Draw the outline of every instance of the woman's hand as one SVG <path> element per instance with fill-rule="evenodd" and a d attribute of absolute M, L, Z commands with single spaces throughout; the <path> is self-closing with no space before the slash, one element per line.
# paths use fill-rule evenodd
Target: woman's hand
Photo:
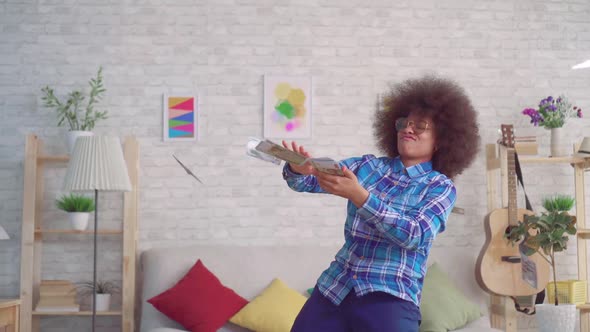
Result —
<path fill-rule="evenodd" d="M 350 200 L 359 208 L 363 205 L 369 196 L 369 192 L 361 186 L 355 174 L 347 168 L 343 167 L 344 176 L 333 175 L 317 171 L 314 168 L 312 174 L 316 176 L 320 185 L 326 192 L 346 198 Z"/>
<path fill-rule="evenodd" d="M 313 168 L 309 162 L 302 165 L 297 165 L 289 163 L 291 170 L 297 173 L 304 175 L 309 175 L 313 174 Z M 303 146 L 298 146 L 296 142 L 294 141 L 291 142 L 291 146 L 283 139 L 282 144 L 285 148 L 293 151 L 307 158 L 311 158 L 311 155 L 305 150 Z"/>

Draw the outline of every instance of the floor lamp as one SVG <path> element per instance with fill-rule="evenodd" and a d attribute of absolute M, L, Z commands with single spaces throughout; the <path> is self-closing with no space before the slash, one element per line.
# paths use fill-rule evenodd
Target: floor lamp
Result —
<path fill-rule="evenodd" d="M 93 263 L 93 287 L 92 310 L 92 331 L 95 331 L 96 307 L 97 245 L 98 212 L 99 208 L 98 199 L 98 191 L 122 192 L 131 190 L 131 185 L 128 174 L 127 169 L 119 139 L 115 137 L 97 136 L 89 136 L 87 137 L 79 137 L 76 141 L 68 166 L 64 183 L 64 190 L 69 191 L 94 191 L 95 199 L 94 230 Z"/>

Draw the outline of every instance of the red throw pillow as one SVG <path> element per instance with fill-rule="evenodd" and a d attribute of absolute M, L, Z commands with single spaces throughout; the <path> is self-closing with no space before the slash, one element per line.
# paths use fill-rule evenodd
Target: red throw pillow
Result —
<path fill-rule="evenodd" d="M 204 266 L 199 259 L 190 270 L 175 286 L 148 300 L 156 309 L 182 325 L 191 332 L 215 332 L 221 327 L 236 313 L 249 302 L 240 296 L 231 289 L 221 284 L 218 278 Z"/>

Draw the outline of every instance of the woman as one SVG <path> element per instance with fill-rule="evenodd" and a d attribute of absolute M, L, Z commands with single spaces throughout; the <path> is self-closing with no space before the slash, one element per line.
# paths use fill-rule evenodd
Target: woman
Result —
<path fill-rule="evenodd" d="M 300 312 L 292 328 L 292 332 L 327 332 L 331 331 L 378 332 L 388 331 L 417 332 L 421 320 L 419 307 L 428 254 L 437 235 L 445 230 L 447 219 L 456 201 L 456 192 L 452 179 L 470 165 L 478 151 L 479 137 L 475 110 L 462 88 L 452 81 L 431 76 L 413 79 L 394 86 L 385 99 L 384 109 L 377 112 L 374 126 L 378 147 L 388 156 L 379 158 L 369 154 L 340 161 L 345 176 L 331 175 L 315 171 L 310 165 L 285 165 L 283 176 L 292 189 L 300 192 L 329 193 L 348 199 L 344 245 L 328 268 L 322 273 L 311 296 Z M 307 157 L 312 157 L 303 146 L 283 141 L 284 146 Z"/>

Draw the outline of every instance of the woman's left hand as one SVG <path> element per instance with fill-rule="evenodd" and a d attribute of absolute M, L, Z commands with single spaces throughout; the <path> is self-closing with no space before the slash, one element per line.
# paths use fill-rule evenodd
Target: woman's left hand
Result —
<path fill-rule="evenodd" d="M 364 203 L 369 195 L 368 191 L 361 186 L 355 174 L 347 168 L 343 167 L 344 176 L 333 175 L 326 173 L 320 172 L 314 169 L 312 174 L 317 177 L 319 184 L 326 192 L 346 198 L 352 201 L 359 209 Z"/>

